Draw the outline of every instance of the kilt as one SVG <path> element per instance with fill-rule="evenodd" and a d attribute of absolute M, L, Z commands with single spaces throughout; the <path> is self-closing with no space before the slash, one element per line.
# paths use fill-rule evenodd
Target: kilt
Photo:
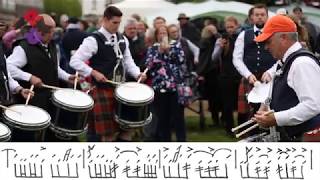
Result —
<path fill-rule="evenodd" d="M 247 95 L 251 90 L 253 87 L 246 78 L 242 78 L 240 82 L 238 94 L 238 113 L 246 114 L 250 112 L 251 108 L 247 100 Z"/>
<path fill-rule="evenodd" d="M 93 109 L 89 112 L 88 119 L 88 126 L 87 141 L 92 142 L 103 142 L 110 141 L 108 142 L 115 141 L 132 141 L 133 131 L 129 129 L 125 130 L 121 129 L 119 124 L 115 120 L 115 105 L 116 101 L 114 97 L 114 88 L 94 88 L 90 93 L 95 103 Z"/>

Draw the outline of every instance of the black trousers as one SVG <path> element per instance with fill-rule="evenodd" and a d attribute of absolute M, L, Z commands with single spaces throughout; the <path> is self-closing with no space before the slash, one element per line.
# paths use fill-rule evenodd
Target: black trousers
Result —
<path fill-rule="evenodd" d="M 220 78 L 219 79 L 219 84 L 221 97 L 222 109 L 222 119 L 225 123 L 225 127 L 227 132 L 231 132 L 231 130 L 234 126 L 234 120 L 233 113 L 237 106 L 238 94 L 239 83 L 240 83 L 239 79 L 234 78 L 230 77 L 222 77 Z"/>
<path fill-rule="evenodd" d="M 167 92 L 165 93 L 155 92 L 154 103 L 153 101 L 154 112 L 158 120 L 157 125 L 156 131 L 157 136 L 157 140 L 163 142 L 170 142 L 171 140 L 171 128 L 173 124 L 173 126 L 176 132 L 176 138 L 178 142 L 182 142 L 186 141 L 186 132 L 184 114 L 184 106 L 180 105 L 178 102 L 178 96 L 177 92 Z"/>

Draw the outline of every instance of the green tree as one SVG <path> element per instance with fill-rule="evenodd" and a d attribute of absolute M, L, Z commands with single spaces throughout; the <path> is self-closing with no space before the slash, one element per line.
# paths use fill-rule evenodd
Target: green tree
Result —
<path fill-rule="evenodd" d="M 45 13 L 50 13 L 54 12 L 55 13 L 59 16 L 62 14 L 66 14 L 70 16 L 80 17 L 82 14 L 82 10 L 81 5 L 79 0 L 44 0 L 44 9 Z"/>

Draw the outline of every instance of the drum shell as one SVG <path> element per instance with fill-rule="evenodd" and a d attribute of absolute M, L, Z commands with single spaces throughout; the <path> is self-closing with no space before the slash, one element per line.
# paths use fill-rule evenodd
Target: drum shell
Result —
<path fill-rule="evenodd" d="M 50 125 L 51 116 L 48 113 L 48 117 L 47 121 L 43 122 L 40 124 L 31 124 L 21 123 L 14 120 L 7 116 L 4 111 L 3 113 L 4 121 L 9 127 L 11 130 L 11 141 L 16 142 L 43 142 L 46 128 Z M 39 109 L 43 109 L 33 106 L 32 107 Z M 12 106 L 8 107 L 11 108 Z M 17 105 L 20 106 L 22 105 Z M 30 106 L 32 105 L 27 105 Z"/>
<path fill-rule="evenodd" d="M 62 102 L 55 98 L 54 94 L 53 94 L 51 99 L 54 106 L 55 106 L 53 111 L 54 117 L 55 118 L 52 118 L 50 129 L 55 132 L 58 133 L 62 134 L 65 136 L 77 136 L 85 132 L 87 128 L 87 121 L 88 113 L 93 107 L 93 99 L 91 103 L 86 106 L 80 107 L 71 106 L 63 102 Z M 77 91 L 79 90 L 75 90 L 73 91 Z"/>
<path fill-rule="evenodd" d="M 10 131 L 9 126 L 8 128 L 5 124 L 1 123 L 0 122 L 1 126 L 3 126 L 7 129 L 7 133 L 0 136 L 0 142 L 6 142 L 10 141 L 11 137 L 11 129 Z"/>
<path fill-rule="evenodd" d="M 87 120 L 88 114 L 90 110 L 84 110 L 83 112 L 79 112 L 79 110 L 77 110 L 73 111 L 72 109 L 68 108 L 68 110 L 65 109 L 61 107 L 60 108 L 58 104 L 55 104 L 56 108 L 55 109 L 55 114 L 53 119 L 52 119 L 50 128 L 55 132 L 67 134 L 65 135 L 69 136 L 77 136 L 81 134 L 86 131 L 87 127 Z"/>
<path fill-rule="evenodd" d="M 150 105 L 153 101 L 154 97 L 154 93 L 153 89 L 146 85 L 133 82 L 129 82 L 121 85 L 119 85 L 125 87 L 128 86 L 132 86 L 137 85 L 142 86 L 149 89 L 151 93 L 150 92 L 150 96 L 145 97 L 144 100 L 140 99 L 141 100 L 133 100 L 127 97 L 121 97 L 121 96 L 118 92 L 119 86 L 115 89 L 115 97 L 116 101 L 115 106 L 115 119 L 118 123 L 124 127 L 128 128 L 132 128 L 141 127 L 147 124 L 151 121 L 152 117 L 152 115 L 150 109 Z M 127 91 L 131 94 L 133 92 Z"/>
<path fill-rule="evenodd" d="M 143 103 L 141 104 L 134 104 L 121 101 L 120 100 L 116 98 L 117 102 L 116 103 L 115 113 L 116 117 L 116 121 L 118 121 L 121 125 L 129 127 L 137 127 L 144 126 L 150 117 L 151 116 L 150 109 L 150 105 L 148 104 Z"/>

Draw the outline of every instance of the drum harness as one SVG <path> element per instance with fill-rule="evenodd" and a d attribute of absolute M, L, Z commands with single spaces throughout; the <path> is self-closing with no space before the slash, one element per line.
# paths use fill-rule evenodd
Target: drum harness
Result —
<path fill-rule="evenodd" d="M 269 142 L 278 142 L 280 139 L 280 133 L 276 131 L 276 126 L 271 126 L 273 127 L 269 127 L 269 132 L 271 133 L 265 137 L 268 143 Z M 261 106 L 265 106 L 269 112 L 270 110 L 270 106 L 272 98 L 272 94 L 274 81 L 274 78 L 272 78 L 269 91 L 268 96 L 264 103 L 261 103 Z"/>
<path fill-rule="evenodd" d="M 110 42 L 113 44 L 113 48 L 114 52 L 115 53 L 117 58 L 117 62 L 113 70 L 113 78 L 112 80 L 116 82 L 123 82 L 125 81 L 126 73 L 125 75 L 124 65 L 123 63 L 124 57 L 119 45 L 120 42 L 125 40 L 123 39 L 122 38 L 119 42 L 117 36 L 113 35 L 112 34 L 111 41 L 113 40 L 113 42 Z"/>

